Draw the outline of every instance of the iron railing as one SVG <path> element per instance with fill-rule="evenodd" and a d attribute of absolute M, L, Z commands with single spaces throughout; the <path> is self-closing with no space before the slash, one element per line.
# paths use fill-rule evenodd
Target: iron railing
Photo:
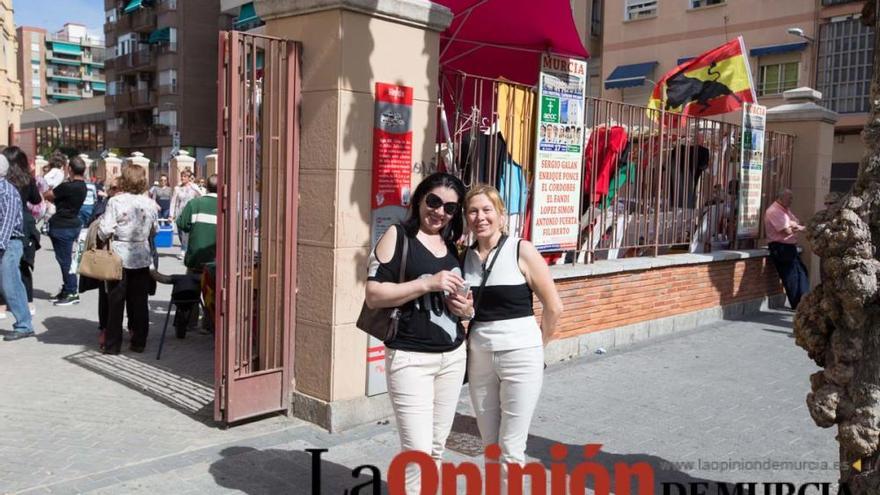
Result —
<path fill-rule="evenodd" d="M 557 262 L 589 263 L 596 260 L 658 255 L 680 252 L 703 252 L 754 245 L 754 240 L 736 239 L 742 128 L 740 124 L 668 113 L 663 125 L 642 106 L 595 98 L 586 98 L 583 107 L 586 116 L 583 137 L 584 158 L 581 170 L 580 228 L 576 250 L 547 255 Z M 529 197 L 534 187 L 534 148 L 537 98 L 533 88 L 462 74 L 444 74 L 441 78 L 441 115 L 436 163 L 461 177 L 468 187 L 481 182 L 498 186 L 505 200 L 517 204 L 509 214 L 508 230 L 519 236 L 530 230 L 531 203 L 516 195 L 516 174 L 510 173 L 512 163 L 521 168 Z M 766 132 L 761 212 L 774 200 L 776 191 L 791 184 L 794 136 L 774 132 Z M 564 138 L 575 142 L 578 138 L 571 135 Z M 448 140 L 443 129 L 449 128 Z"/>

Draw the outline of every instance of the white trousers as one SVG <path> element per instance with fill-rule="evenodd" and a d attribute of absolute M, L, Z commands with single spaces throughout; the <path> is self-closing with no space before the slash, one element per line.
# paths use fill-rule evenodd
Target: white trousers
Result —
<path fill-rule="evenodd" d="M 402 450 L 422 451 L 431 455 L 439 466 L 453 422 L 466 367 L 467 350 L 464 344 L 453 351 L 445 353 L 427 353 L 386 349 L 386 376 L 389 394 L 394 411 Z M 420 493 L 420 472 L 417 466 L 408 466 L 406 473 L 406 493 L 416 495 Z"/>
<path fill-rule="evenodd" d="M 502 494 L 507 494 L 507 464 L 524 464 L 529 427 L 539 398 L 543 380 L 544 359 L 543 346 L 505 351 L 486 351 L 473 348 L 469 350 L 468 373 L 470 395 L 484 447 L 493 444 L 498 444 L 501 449 L 502 475 Z"/>

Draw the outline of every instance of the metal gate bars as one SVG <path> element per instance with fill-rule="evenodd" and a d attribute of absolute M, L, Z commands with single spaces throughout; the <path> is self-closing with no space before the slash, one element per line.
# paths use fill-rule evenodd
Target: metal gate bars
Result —
<path fill-rule="evenodd" d="M 297 42 L 233 32 L 220 33 L 218 83 L 218 188 L 217 289 L 215 364 L 215 419 L 228 423 L 288 408 L 293 364 L 292 342 L 295 318 L 296 250 L 300 76 L 300 46 Z"/>

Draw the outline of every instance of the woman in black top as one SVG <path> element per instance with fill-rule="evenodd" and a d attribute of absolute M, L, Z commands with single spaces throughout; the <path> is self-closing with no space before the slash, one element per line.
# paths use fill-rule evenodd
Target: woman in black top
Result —
<path fill-rule="evenodd" d="M 36 222 L 26 203 L 39 204 L 42 200 L 34 177 L 30 171 L 30 165 L 26 154 L 18 146 L 8 146 L 1 152 L 7 159 L 10 165 L 6 178 L 20 193 L 23 209 L 23 230 L 25 237 L 23 241 L 23 254 L 20 264 L 20 269 L 22 280 L 25 286 L 30 312 L 34 315 L 35 309 L 33 302 L 33 279 L 32 272 L 34 264 L 36 250 L 40 248 L 40 234 L 36 227 Z M 5 313 L 5 301 L 0 296 L 1 310 Z"/>
<path fill-rule="evenodd" d="M 395 413 L 402 449 L 427 452 L 439 462 L 452 424 L 465 370 L 466 354 L 461 317 L 472 314 L 472 300 L 456 294 L 467 291 L 461 275 L 455 244 L 463 232 L 462 202 L 464 197 L 464 187 L 460 180 L 448 174 L 436 173 L 423 180 L 414 192 L 407 220 L 400 225 L 391 227 L 381 238 L 370 258 L 369 275 L 366 290 L 366 303 L 372 308 L 400 307 L 401 315 L 397 336 L 386 344 L 386 375 L 390 397 Z M 418 468 L 407 468 L 406 493 L 419 493 L 420 488 Z M 398 282 L 404 238 L 409 245 L 403 284 Z"/>

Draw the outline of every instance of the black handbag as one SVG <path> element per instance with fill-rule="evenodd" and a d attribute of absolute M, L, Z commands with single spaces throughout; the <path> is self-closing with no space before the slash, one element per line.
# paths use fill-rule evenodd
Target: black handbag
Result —
<path fill-rule="evenodd" d="M 399 307 L 383 308 L 370 309 L 364 301 L 360 314 L 356 323 L 357 328 L 384 342 L 388 342 L 394 339 L 397 333 L 401 311 Z M 405 233 L 403 235 L 403 242 L 402 255 L 399 273 L 399 283 L 405 282 L 405 271 L 408 252 L 408 239 Z"/>

